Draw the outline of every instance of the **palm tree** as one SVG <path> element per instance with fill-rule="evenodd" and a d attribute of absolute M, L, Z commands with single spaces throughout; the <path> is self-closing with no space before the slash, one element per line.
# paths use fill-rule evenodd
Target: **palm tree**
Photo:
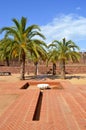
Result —
<path fill-rule="evenodd" d="M 9 64 L 10 59 L 10 55 L 8 55 L 10 51 L 8 47 L 8 50 L 7 48 L 10 41 L 9 39 L 2 39 L 0 42 L 0 60 L 4 61 L 2 60 L 6 61 L 7 66 L 10 66 L 10 62 Z M 6 44 L 4 47 L 5 42 Z"/>
<path fill-rule="evenodd" d="M 72 41 L 71 40 L 67 41 L 66 41 L 65 37 L 62 42 L 60 42 L 56 40 L 55 40 L 51 43 L 57 43 L 58 58 L 59 64 L 60 62 L 61 74 L 61 78 L 64 79 L 65 79 L 65 65 L 66 61 L 70 60 L 74 62 L 78 62 L 80 58 L 80 53 L 76 50 L 79 50 L 79 47 Z"/>
<path fill-rule="evenodd" d="M 10 40 L 9 44 L 7 48 L 10 48 L 10 52 L 9 55 L 11 55 L 13 57 L 18 57 L 21 62 L 21 74 L 20 78 L 21 80 L 25 79 L 25 62 L 26 58 L 30 56 L 30 50 L 32 50 L 36 52 L 35 48 L 33 48 L 35 47 L 31 45 L 34 44 L 44 44 L 43 41 L 35 39 L 34 40 L 34 36 L 38 36 L 44 39 L 46 38 L 38 31 L 41 31 L 38 25 L 32 25 L 27 27 L 26 25 L 27 21 L 28 20 L 24 17 L 23 16 L 19 22 L 17 19 L 14 19 L 12 20 L 15 26 L 11 27 L 6 27 L 2 28 L 1 32 L 2 31 L 3 32 L 4 31 L 6 32 L 5 35 L 4 39 L 8 39 L 6 38 L 10 39 Z M 5 42 L 4 47 L 6 44 Z"/>
<path fill-rule="evenodd" d="M 49 51 L 48 49 L 48 63 L 51 62 L 53 63 L 52 71 L 53 70 L 52 74 L 55 75 L 56 75 L 56 64 L 58 60 L 58 52 L 56 44 L 51 43 L 48 47 Z"/>
<path fill-rule="evenodd" d="M 32 44 L 32 46 L 35 46 L 33 48 L 31 48 L 30 52 L 31 52 L 31 59 L 34 62 L 34 65 L 35 65 L 35 75 L 38 75 L 38 64 L 40 60 L 46 61 L 47 58 L 47 52 L 46 52 L 47 45 L 45 43 L 42 42 L 42 44 L 40 44 L 40 41 L 39 44 Z M 35 48 L 35 50 L 32 49 Z M 40 44 L 40 46 L 39 45 Z M 38 42 L 37 42 L 38 43 Z"/>

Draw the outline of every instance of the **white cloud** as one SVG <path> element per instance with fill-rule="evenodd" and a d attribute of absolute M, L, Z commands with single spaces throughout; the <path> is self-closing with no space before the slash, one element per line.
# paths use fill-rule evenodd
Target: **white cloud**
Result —
<path fill-rule="evenodd" d="M 55 18 L 49 23 L 46 25 L 41 26 L 42 31 L 45 36 L 46 36 L 47 40 L 46 39 L 47 43 L 53 42 L 51 41 L 55 40 L 60 40 L 64 38 L 64 37 L 68 39 L 66 40 L 72 40 L 77 42 L 84 40 L 86 40 L 86 17 L 79 16 L 72 14 L 68 14 L 70 15 L 62 15 Z"/>

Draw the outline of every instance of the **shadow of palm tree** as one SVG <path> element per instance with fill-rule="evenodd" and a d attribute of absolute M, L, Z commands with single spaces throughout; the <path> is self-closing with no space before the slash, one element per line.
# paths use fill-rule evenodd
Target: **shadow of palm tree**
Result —
<path fill-rule="evenodd" d="M 82 79 L 86 78 L 86 76 L 77 76 L 73 75 L 75 76 L 66 76 L 66 79 L 74 79 L 72 78 L 78 79 Z"/>
<path fill-rule="evenodd" d="M 36 76 L 34 75 L 30 76 L 32 75 L 25 76 L 25 80 L 46 80 L 47 78 L 53 80 L 57 79 L 61 79 L 61 75 L 57 74 L 59 75 L 46 74 L 41 74 Z M 72 78 L 78 79 L 82 79 L 86 78 L 86 76 L 83 76 L 79 75 L 81 76 L 77 75 L 66 75 L 66 78 L 64 79 L 74 79 Z"/>
<path fill-rule="evenodd" d="M 46 80 L 47 78 L 49 79 L 56 80 L 54 79 L 59 79 L 61 77 L 58 75 L 53 75 L 45 74 L 43 75 L 31 76 L 25 76 L 25 80 Z"/>

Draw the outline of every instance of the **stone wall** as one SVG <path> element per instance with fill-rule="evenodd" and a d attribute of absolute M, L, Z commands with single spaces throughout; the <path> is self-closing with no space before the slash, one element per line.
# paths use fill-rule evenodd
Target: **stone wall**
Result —
<path fill-rule="evenodd" d="M 66 65 L 66 73 L 70 74 L 77 73 L 75 74 L 82 73 L 86 73 L 86 63 L 85 65 L 81 65 L 75 64 L 77 65 Z M 14 67 L 0 66 L 0 72 L 7 72 L 16 73 L 20 73 L 20 67 Z M 47 68 L 46 65 L 39 65 L 38 68 L 39 74 L 45 74 L 49 72 L 52 72 L 52 65 L 49 65 Z M 27 74 L 34 73 L 35 68 L 34 65 L 29 65 L 28 67 L 27 65 L 25 70 Z M 60 69 L 58 65 L 57 64 L 57 69 L 56 70 L 57 74 L 60 73 Z"/>

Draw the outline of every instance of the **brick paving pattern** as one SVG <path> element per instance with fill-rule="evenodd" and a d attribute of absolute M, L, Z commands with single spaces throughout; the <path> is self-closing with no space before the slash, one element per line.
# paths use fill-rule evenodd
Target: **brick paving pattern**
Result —
<path fill-rule="evenodd" d="M 19 82 L 14 84 L 6 84 L 0 83 L 0 94 L 18 94 L 19 96 L 6 110 L 0 117 L 0 130 L 86 130 L 86 86 L 84 85 L 76 86 L 76 87 L 69 82 L 62 81 L 61 84 L 64 88 L 65 89 L 55 89 L 43 90 L 43 93 L 41 103 L 40 111 L 38 120 L 33 120 L 34 114 L 36 111 L 36 109 L 38 101 L 40 94 L 40 90 L 38 89 L 27 89 L 23 90 L 19 89 L 25 84 L 25 80 L 24 82 L 20 83 Z M 50 84 L 55 84 L 54 81 Z M 32 82 L 30 82 L 33 84 L 36 84 Z"/>

